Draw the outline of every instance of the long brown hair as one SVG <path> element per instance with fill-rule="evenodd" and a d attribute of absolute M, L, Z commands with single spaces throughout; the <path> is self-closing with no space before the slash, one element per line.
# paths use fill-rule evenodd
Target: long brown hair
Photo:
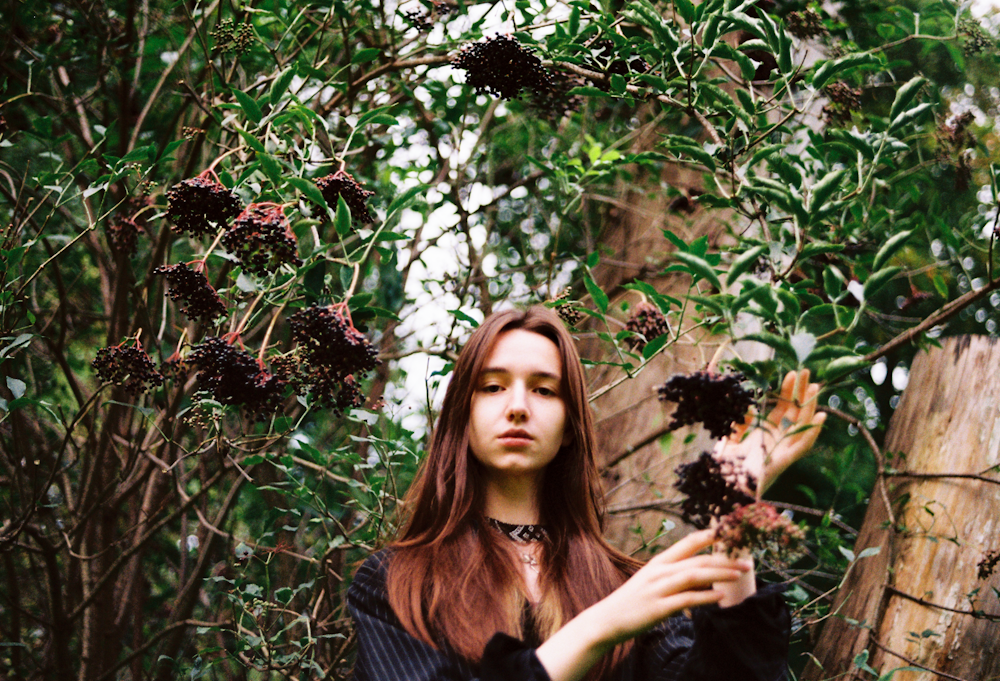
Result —
<path fill-rule="evenodd" d="M 602 537 L 603 501 L 595 455 L 595 438 L 583 370 L 571 337 L 553 311 L 539 305 L 525 310 L 506 310 L 490 316 L 474 332 L 458 357 L 426 458 L 402 504 L 407 518 L 391 547 L 387 578 L 389 603 L 409 633 L 434 646 L 445 645 L 476 663 L 490 637 L 498 631 L 521 637 L 524 610 L 527 600 L 518 563 L 503 535 L 488 529 L 484 517 L 485 489 L 483 468 L 470 452 L 468 430 L 472 399 L 482 369 L 500 333 L 517 329 L 538 333 L 556 343 L 562 362 L 561 394 L 566 404 L 568 440 L 545 470 L 539 500 L 541 519 L 549 531 L 549 541 L 545 542 L 539 582 L 543 595 L 533 623 L 543 641 L 572 618 L 616 589 L 637 569 L 639 563 L 612 548 Z M 620 646 L 593 669 L 588 678 L 599 679 L 624 657 L 628 646 Z"/>

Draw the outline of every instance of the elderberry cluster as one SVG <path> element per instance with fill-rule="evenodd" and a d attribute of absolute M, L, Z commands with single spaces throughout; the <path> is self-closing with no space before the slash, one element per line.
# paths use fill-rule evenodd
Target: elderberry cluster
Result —
<path fill-rule="evenodd" d="M 338 197 L 343 197 L 349 209 L 354 222 L 366 224 L 375 222 L 374 218 L 368 210 L 366 203 L 367 199 L 376 193 L 365 189 L 349 174 L 343 171 L 339 171 L 318 179 L 315 183 L 320 190 L 329 207 L 335 211 L 338 204 Z"/>
<path fill-rule="evenodd" d="M 569 94 L 575 88 L 585 85 L 585 81 L 578 76 L 560 71 L 550 71 L 551 80 L 549 88 L 536 90 L 532 90 L 530 94 L 530 106 L 551 124 L 557 123 L 566 116 L 580 109 L 584 99 L 580 96 Z"/>
<path fill-rule="evenodd" d="M 790 12 L 785 18 L 789 32 L 797 38 L 804 39 L 826 35 L 828 35 L 828 30 L 825 26 L 821 15 L 814 8 L 809 8 L 800 12 Z"/>
<path fill-rule="evenodd" d="M 223 243 L 239 260 L 245 271 L 261 276 L 272 274 L 285 262 L 297 267 L 301 262 L 297 254 L 297 242 L 286 217 L 279 206 L 263 204 L 252 204 L 238 216 L 233 225 L 223 237 Z"/>
<path fill-rule="evenodd" d="M 677 406 L 669 426 L 670 430 L 701 422 L 713 438 L 723 438 L 733 433 L 733 422 L 743 422 L 748 410 L 755 400 L 756 393 L 743 387 L 744 375 L 739 373 L 729 374 L 717 374 L 706 372 L 696 372 L 689 375 L 675 375 L 657 389 L 660 401 L 676 402 Z"/>
<path fill-rule="evenodd" d="M 566 326 L 571 328 L 581 321 L 585 314 L 581 311 L 573 306 L 573 302 L 569 299 L 571 294 L 571 289 L 567 287 L 551 301 L 557 304 L 554 307 L 557 314 Z"/>
<path fill-rule="evenodd" d="M 187 263 L 181 263 L 171 266 L 162 266 L 154 269 L 152 273 L 165 275 L 169 284 L 167 295 L 173 300 L 179 302 L 181 312 L 190 319 L 211 322 L 226 313 L 226 309 L 218 294 L 202 272 L 194 270 Z"/>
<path fill-rule="evenodd" d="M 288 367 L 291 382 L 302 390 L 308 389 L 318 401 L 339 413 L 352 406 L 360 406 L 365 401 L 357 386 L 357 378 L 372 370 L 381 363 L 377 356 L 377 351 L 337 306 L 315 306 L 298 311 L 288 319 L 293 338 L 298 344 L 297 350 L 302 360 L 296 367 Z"/>
<path fill-rule="evenodd" d="M 553 86 L 552 76 L 544 67 L 532 49 L 524 46 L 514 37 L 508 34 L 499 34 L 477 42 L 465 45 L 452 62 L 452 66 L 466 71 L 466 82 L 479 94 L 487 94 L 506 99 L 513 99 L 519 96 L 522 89 L 538 92 L 550 91 Z"/>
<path fill-rule="evenodd" d="M 844 82 L 836 82 L 822 89 L 831 102 L 824 106 L 822 111 L 828 123 L 849 121 L 853 112 L 860 110 L 862 90 L 858 88 L 852 88 Z"/>
<path fill-rule="evenodd" d="M 125 201 L 110 222 L 106 225 L 106 232 L 109 244 L 115 253 L 128 255 L 134 255 L 136 251 L 138 235 L 145 229 L 146 220 L 142 210 L 150 202 L 148 197 L 132 197 Z"/>
<path fill-rule="evenodd" d="M 132 395 L 144 392 L 153 387 L 162 385 L 164 378 L 156 369 L 155 365 L 141 346 L 137 345 L 118 345 L 101 348 L 92 362 L 92 366 L 103 381 L 119 385 Z"/>
<path fill-rule="evenodd" d="M 166 191 L 168 201 L 167 218 L 174 222 L 176 231 L 198 237 L 211 234 L 220 226 L 224 226 L 230 220 L 240 214 L 241 204 L 238 197 L 219 183 L 203 175 L 181 181 Z"/>
<path fill-rule="evenodd" d="M 702 452 L 697 460 L 679 466 L 675 469 L 678 479 L 673 486 L 686 496 L 681 505 L 681 512 L 684 520 L 700 529 L 706 529 L 713 518 L 719 518 L 730 513 L 739 506 L 753 503 L 755 499 L 743 488 L 734 483 L 729 476 L 724 474 L 722 464 L 707 452 Z M 750 490 L 756 487 L 756 482 L 751 476 L 747 476 Z"/>
<path fill-rule="evenodd" d="M 985 552 L 981 561 L 977 564 L 978 572 L 978 579 L 985 580 L 991 576 L 1000 564 L 1000 549 Z"/>
<path fill-rule="evenodd" d="M 626 330 L 640 335 L 629 337 L 626 341 L 632 349 L 641 351 L 649 341 L 670 331 L 669 324 L 660 310 L 654 304 L 644 301 L 635 306 L 625 326 Z"/>
<path fill-rule="evenodd" d="M 756 502 L 748 505 L 739 507 L 722 518 L 716 530 L 716 540 L 722 542 L 730 556 L 747 549 L 767 551 L 773 560 L 786 564 L 800 551 L 805 538 L 805 532 L 801 528 L 767 502 Z"/>
<path fill-rule="evenodd" d="M 222 338 L 210 337 L 194 348 L 187 358 L 187 363 L 197 368 L 197 377 L 200 388 L 210 393 L 213 399 L 224 405 L 241 405 L 252 418 L 258 419 L 278 411 L 283 400 L 286 382 L 266 371 L 248 352 L 238 349 Z"/>

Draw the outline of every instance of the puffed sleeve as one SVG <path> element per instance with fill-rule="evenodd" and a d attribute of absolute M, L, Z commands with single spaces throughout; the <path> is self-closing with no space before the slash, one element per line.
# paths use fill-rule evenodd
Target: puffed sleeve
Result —
<path fill-rule="evenodd" d="M 787 665 L 790 631 L 790 615 L 781 594 L 785 587 L 771 584 L 736 606 L 723 608 L 713 605 L 695 609 L 692 618 L 672 617 L 639 641 L 639 678 L 664 681 L 784 681 L 788 674 Z"/>
<path fill-rule="evenodd" d="M 385 583 L 388 554 L 383 551 L 368 558 L 359 569 L 347 594 L 347 604 L 355 623 L 358 645 L 355 673 L 355 681 L 506 681 L 513 679 L 528 681 L 551 681 L 532 648 L 514 638 L 498 633 L 488 642 L 478 670 L 463 658 L 449 651 L 437 649 L 417 639 L 406 632 L 389 605 Z"/>

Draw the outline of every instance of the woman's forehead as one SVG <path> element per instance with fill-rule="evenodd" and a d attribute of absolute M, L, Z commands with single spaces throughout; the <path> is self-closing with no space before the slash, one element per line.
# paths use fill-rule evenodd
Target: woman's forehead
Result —
<path fill-rule="evenodd" d="M 558 346 L 546 336 L 522 329 L 515 329 L 499 333 L 482 368 L 482 373 L 497 372 L 520 373 L 544 375 L 560 378 L 562 374 L 562 358 Z"/>

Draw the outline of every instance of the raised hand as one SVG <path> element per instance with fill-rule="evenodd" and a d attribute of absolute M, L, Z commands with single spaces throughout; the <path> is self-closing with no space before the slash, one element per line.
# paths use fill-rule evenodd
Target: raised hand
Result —
<path fill-rule="evenodd" d="M 752 411 L 748 413 L 744 424 L 736 424 L 734 433 L 717 444 L 714 455 L 717 460 L 741 463 L 743 469 L 757 480 L 757 490 L 751 490 L 759 497 L 781 473 L 807 453 L 815 442 L 827 415 L 816 411 L 820 384 L 809 383 L 809 370 L 790 371 L 783 380 L 776 406 L 762 418 Z"/>

